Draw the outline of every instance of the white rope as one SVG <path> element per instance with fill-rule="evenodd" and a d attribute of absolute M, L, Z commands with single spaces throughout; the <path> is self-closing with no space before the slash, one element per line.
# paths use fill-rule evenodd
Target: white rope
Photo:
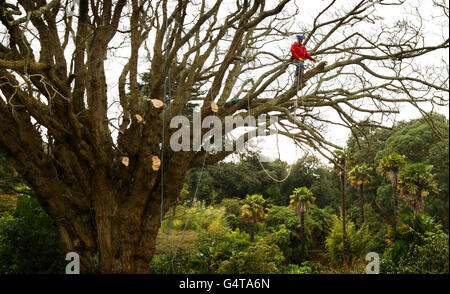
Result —
<path fill-rule="evenodd" d="M 266 173 L 269 178 L 276 182 L 281 183 L 285 181 L 290 177 L 293 165 L 290 165 L 287 176 L 285 178 L 281 179 L 277 179 L 271 175 L 261 162 L 259 154 L 258 153 L 257 159 L 264 172 Z M 249 115 L 251 111 L 250 107 L 250 103 L 249 96 L 250 92 L 248 90 L 247 96 L 248 110 Z M 294 136 L 292 136 L 292 140 L 294 141 L 295 149 L 295 158 L 299 157 L 298 156 L 297 151 L 297 145 L 295 141 Z M 278 142 L 278 127 L 277 129 L 277 135 L 276 133 L 277 139 L 277 150 L 279 155 L 279 159 L 281 162 L 280 156 L 280 152 Z M 298 106 L 296 102 L 295 105 L 294 116 L 296 117 L 297 108 Z M 297 92 L 298 94 L 298 90 L 299 84 L 297 84 Z M 247 59 L 247 55 L 246 58 L 246 63 L 248 63 Z M 256 140 L 256 148 L 258 143 Z M 234 140 L 234 138 L 235 137 L 230 134 L 233 138 Z M 247 152 L 248 150 L 248 145 L 247 147 Z"/>

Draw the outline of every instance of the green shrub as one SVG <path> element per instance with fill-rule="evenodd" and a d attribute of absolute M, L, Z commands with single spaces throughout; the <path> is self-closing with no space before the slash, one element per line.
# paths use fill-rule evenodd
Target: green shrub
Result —
<path fill-rule="evenodd" d="M 293 245 L 291 239 L 291 231 L 287 229 L 285 225 L 280 225 L 277 231 L 268 236 L 267 244 L 272 245 L 277 245 L 280 249 L 282 251 L 283 255 L 288 262 L 292 261 L 293 253 L 296 250 L 301 250 Z"/>
<path fill-rule="evenodd" d="M 449 273 L 449 238 L 447 234 L 441 230 L 441 226 L 428 216 L 413 215 L 401 218 L 401 224 L 396 233 L 389 231 L 386 235 L 386 241 L 389 245 L 383 254 L 380 265 L 382 273 L 390 273 L 394 274 L 407 273 L 414 273 L 418 274 L 431 273 Z"/>
<path fill-rule="evenodd" d="M 223 261 L 220 265 L 217 272 L 221 274 L 276 274 L 280 273 L 279 268 L 284 260 L 283 255 L 277 245 L 269 245 L 262 242 L 259 242 L 245 251 L 243 251 L 227 260 Z"/>
<path fill-rule="evenodd" d="M 334 222 L 334 210 L 330 207 L 320 208 L 313 204 L 308 211 L 305 217 L 305 226 L 307 233 L 307 248 L 318 249 L 325 249 L 323 248 L 325 241 L 325 239 L 332 227 Z"/>
<path fill-rule="evenodd" d="M 14 210 L 15 204 L 16 206 L 17 196 L 15 195 L 11 195 L 1 194 L 1 190 L 0 193 L 0 215 L 1 215 L 6 212 L 10 212 Z"/>
<path fill-rule="evenodd" d="M 176 258 L 173 258 L 173 254 L 161 255 L 163 254 L 154 255 L 150 264 L 150 269 L 149 274 L 191 274 L 195 273 L 194 269 L 192 268 L 190 260 L 191 258 L 191 251 L 186 251 L 180 248 L 177 253 Z"/>
<path fill-rule="evenodd" d="M 63 273 L 65 268 L 65 257 L 62 250 L 58 233 L 55 227 L 53 226 L 49 217 L 42 209 L 36 199 L 25 196 L 18 199 L 17 206 L 11 214 L 6 214 L 0 218 L 0 273 L 20 273 L 24 274 L 45 273 Z"/>
<path fill-rule="evenodd" d="M 287 266 L 282 268 L 282 272 L 285 274 L 312 274 L 313 272 L 312 268 L 308 266 L 301 266 L 294 264 L 290 264 Z"/>
<path fill-rule="evenodd" d="M 346 222 L 346 228 L 347 239 L 346 246 L 346 257 L 349 264 L 353 264 L 368 253 L 373 245 L 371 241 L 372 237 L 366 225 L 358 230 L 352 222 Z M 341 218 L 335 217 L 334 225 L 330 233 L 327 237 L 325 243 L 331 259 L 334 263 L 338 264 L 342 263 L 343 257 L 343 240 L 342 223 Z"/>
<path fill-rule="evenodd" d="M 225 208 L 225 211 L 227 215 L 233 215 L 238 216 L 241 214 L 241 210 L 240 199 L 238 198 L 225 198 L 227 199 L 223 199 L 221 203 L 221 206 Z"/>
<path fill-rule="evenodd" d="M 227 198 L 222 200 L 221 204 L 225 209 L 226 220 L 231 229 L 234 230 L 238 229 L 241 231 L 250 232 L 251 228 L 251 224 L 245 219 L 241 215 L 242 211 L 241 208 L 240 199 L 236 198 Z"/>
<path fill-rule="evenodd" d="M 235 231 L 225 228 L 221 228 L 217 230 L 213 229 L 199 235 L 197 251 L 192 255 L 192 263 L 198 273 L 215 273 L 222 262 L 229 259 L 234 256 L 238 255 L 241 251 L 245 251 L 251 244 L 249 234 L 242 232 L 238 229 Z"/>
<path fill-rule="evenodd" d="M 273 206 L 269 211 L 266 220 L 265 218 L 265 223 L 268 228 L 273 231 L 276 231 L 280 225 L 284 225 L 287 228 L 292 230 L 298 228 L 300 225 L 300 220 L 298 215 L 295 210 L 288 206 Z"/>
<path fill-rule="evenodd" d="M 165 220 L 164 220 L 161 228 L 163 232 L 167 232 L 169 221 L 171 229 L 180 230 L 186 229 L 187 230 L 193 230 L 198 232 L 205 231 L 212 227 L 222 226 L 227 224 L 223 220 L 225 216 L 225 209 L 221 207 L 216 208 L 212 206 L 205 207 L 201 202 L 195 202 L 194 206 L 187 205 L 179 206 L 177 207 L 175 216 L 171 216 L 167 215 Z"/>

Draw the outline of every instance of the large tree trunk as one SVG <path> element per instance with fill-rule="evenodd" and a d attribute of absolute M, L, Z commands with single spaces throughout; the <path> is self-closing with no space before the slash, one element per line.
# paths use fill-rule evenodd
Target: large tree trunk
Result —
<path fill-rule="evenodd" d="M 360 221 L 360 226 L 362 227 L 365 221 L 364 216 L 364 204 L 363 185 L 362 183 L 359 187 L 359 203 Z"/>
<path fill-rule="evenodd" d="M 40 137 L 31 135 L 35 131 L 26 124 L 15 128 L 12 123 L 0 124 L 0 132 L 2 136 L 0 143 L 0 150 L 31 185 L 41 205 L 53 220 L 61 236 L 64 252 L 74 252 L 79 253 L 82 273 L 100 272 L 105 273 L 146 273 L 155 249 L 155 241 L 160 225 L 160 215 L 165 213 L 181 191 L 185 175 L 191 165 L 196 165 L 188 154 L 178 154 L 166 157 L 164 173 L 164 191 L 161 187 L 161 171 L 153 171 L 148 157 L 142 158 L 139 163 L 132 158 L 128 167 L 122 164 L 119 156 L 114 156 L 102 162 L 102 153 L 96 156 L 92 149 L 97 148 L 97 144 L 89 145 L 81 143 L 73 146 L 55 143 L 50 154 L 46 153 L 39 141 Z M 94 258 L 97 254 L 99 259 L 98 268 L 94 265 Z M 161 195 L 162 191 L 164 196 L 163 206 L 161 212 Z M 3 121 L 14 120 L 5 116 Z M 36 146 L 32 150 L 26 146 Z"/>

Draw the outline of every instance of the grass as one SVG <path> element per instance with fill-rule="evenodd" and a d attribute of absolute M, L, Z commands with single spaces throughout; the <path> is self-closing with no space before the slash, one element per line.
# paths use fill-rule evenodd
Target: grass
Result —
<path fill-rule="evenodd" d="M 17 203 L 18 198 L 16 195 L 0 194 L 0 213 L 7 211 L 15 207 Z"/>
<path fill-rule="evenodd" d="M 182 235 L 182 230 L 172 229 L 171 228 L 169 238 L 167 244 L 167 233 L 160 230 L 156 239 L 156 254 L 165 254 L 166 246 L 168 247 L 168 253 L 174 252 Z M 179 247 L 186 251 L 195 248 L 197 242 L 198 236 L 198 232 L 191 230 L 186 230 L 182 241 Z"/>
<path fill-rule="evenodd" d="M 219 226 L 223 225 L 225 212 L 225 207 L 205 207 L 202 203 L 196 202 L 192 208 L 188 206 L 178 206 L 176 209 L 176 213 L 174 217 L 171 211 L 167 213 L 164 220 L 160 231 L 166 233 L 168 229 L 169 219 L 170 221 L 170 230 L 174 230 L 173 229 L 182 231 L 186 226 L 186 230 L 190 230 L 198 232 L 205 231 L 211 228 L 216 228 Z"/>

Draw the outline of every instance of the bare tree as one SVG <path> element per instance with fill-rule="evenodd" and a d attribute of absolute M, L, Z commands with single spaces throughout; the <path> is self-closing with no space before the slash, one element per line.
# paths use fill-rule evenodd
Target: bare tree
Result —
<path fill-rule="evenodd" d="M 170 136 L 175 130 L 169 128 L 170 118 L 182 114 L 187 105 L 198 103 L 202 117 L 214 114 L 223 122 L 226 116 L 276 114 L 280 116 L 280 133 L 292 138 L 304 148 L 312 148 L 331 160 L 333 151 L 341 147 L 325 139 L 326 126 L 344 126 L 352 130 L 367 125 L 386 127 L 386 116 L 398 112 L 398 103 L 409 103 L 420 109 L 425 104 L 433 106 L 448 105 L 448 65 L 422 68 L 415 63 L 418 57 L 443 49 L 448 52 L 448 36 L 434 45 L 424 41 L 421 23 L 402 21 L 394 27 L 385 26 L 382 19 L 376 15 L 376 8 L 385 5 L 403 5 L 393 2 L 362 0 L 350 8 L 338 7 L 334 0 L 314 18 L 314 22 L 300 29 L 294 28 L 296 11 L 294 1 L 284 0 L 274 4 L 261 0 L 237 0 L 232 2 L 197 0 L 160 1 L 132 0 L 80 1 L 73 16 L 66 7 L 73 1 L 67 0 L 10 1 L 0 0 L 0 150 L 32 187 L 38 200 L 52 218 L 60 233 L 65 250 L 80 253 L 83 271 L 98 271 L 102 273 L 146 273 L 155 248 L 155 240 L 162 216 L 179 195 L 187 171 L 202 164 L 206 151 L 172 152 L 169 147 Z M 323 61 L 305 74 L 310 86 L 302 85 L 299 92 L 291 87 L 289 51 L 280 47 L 283 40 L 299 32 L 307 33 L 306 43 L 312 55 Z M 118 64 L 125 59 L 121 73 L 116 77 L 118 100 L 107 82 L 106 62 L 110 60 Z M 221 161 L 232 152 L 221 151 L 207 155 L 206 164 Z M 151 85 L 144 92 L 139 82 L 139 74 L 150 71 Z M 145 69 L 139 64 L 144 54 L 150 69 Z M 99 269 L 94 268 L 94 256 L 99 253 Z M 361 27 L 370 27 L 372 34 L 362 34 Z M 299 108 L 290 108 L 292 98 L 298 101 Z M 435 6 L 448 15 L 448 6 Z M 193 95 L 199 89 L 204 89 L 204 95 Z M 120 115 L 113 115 L 113 108 L 120 109 Z M 164 107 L 159 107 L 158 100 L 164 102 Z M 285 50 L 279 55 L 273 50 Z M 176 82 L 176 91 L 170 87 Z"/>

